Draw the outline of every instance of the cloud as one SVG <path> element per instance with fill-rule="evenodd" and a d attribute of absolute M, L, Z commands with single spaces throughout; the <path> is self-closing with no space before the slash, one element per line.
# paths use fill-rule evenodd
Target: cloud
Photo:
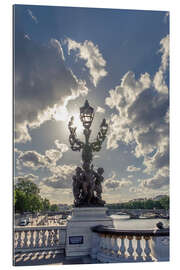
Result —
<path fill-rule="evenodd" d="M 60 151 L 56 149 L 48 149 L 50 150 L 46 150 L 44 155 L 41 154 L 36 151 L 33 150 L 29 151 L 18 151 L 17 163 L 17 169 L 21 170 L 21 169 L 25 167 L 28 168 L 35 170 L 37 170 L 40 168 L 45 168 L 49 170 L 49 171 L 53 171 L 55 166 L 56 167 L 58 168 L 57 164 L 56 166 L 57 161 L 61 159 L 63 155 L 63 151 Z"/>
<path fill-rule="evenodd" d="M 168 88 L 166 84 L 164 76 L 166 72 L 167 68 L 169 64 L 169 35 L 165 36 L 160 42 L 161 48 L 159 51 L 161 54 L 162 52 L 161 63 L 161 64 L 158 71 L 156 73 L 154 77 L 154 78 L 153 82 L 155 87 L 159 92 L 164 93 L 168 93 Z"/>
<path fill-rule="evenodd" d="M 27 11 L 32 20 L 37 24 L 38 22 L 37 17 L 35 17 L 30 9 L 27 9 Z"/>
<path fill-rule="evenodd" d="M 17 160 L 17 165 L 22 167 L 28 167 L 32 169 L 36 170 L 47 165 L 47 161 L 44 156 L 40 154 L 35 151 L 24 151 L 26 152 L 21 152 Z"/>
<path fill-rule="evenodd" d="M 96 110 L 97 113 L 105 113 L 105 109 L 99 106 L 98 106 Z"/>
<path fill-rule="evenodd" d="M 44 179 L 40 182 L 47 186 L 52 188 L 57 189 L 71 188 L 72 186 L 72 177 L 75 172 L 76 165 L 60 165 L 53 168 L 51 168 L 51 172 L 53 172 L 53 175 Z"/>
<path fill-rule="evenodd" d="M 107 149 L 114 149 L 118 148 L 120 142 L 128 144 L 134 143 L 135 146 L 134 153 L 137 158 L 142 157 L 144 158 L 144 165 L 147 167 L 146 172 L 153 170 L 157 170 L 168 166 L 169 158 L 169 127 L 168 123 L 169 105 L 169 100 L 168 91 L 162 89 L 168 88 L 165 84 L 165 74 L 167 73 L 168 63 L 168 36 L 167 36 L 161 40 L 160 44 L 161 48 L 160 51 L 162 54 L 160 66 L 158 72 L 161 71 L 163 78 L 158 86 L 148 73 L 141 74 L 137 79 L 132 71 L 128 71 L 123 77 L 119 85 L 109 91 L 109 97 L 105 98 L 105 103 L 112 109 L 117 110 L 111 114 L 109 121 L 109 131 L 107 139 Z"/>
<path fill-rule="evenodd" d="M 169 172 L 168 168 L 165 167 L 161 169 L 151 178 L 149 178 L 144 180 L 140 183 L 140 187 L 142 187 L 150 189 L 158 189 L 163 187 L 164 186 L 168 186 L 169 182 Z"/>
<path fill-rule="evenodd" d="M 64 62 L 65 60 L 65 59 L 62 47 L 60 42 L 56 39 L 51 38 L 53 39 L 50 40 L 51 45 L 57 49 L 59 55 Z"/>
<path fill-rule="evenodd" d="M 132 193 L 142 193 L 143 191 L 143 189 L 139 187 L 130 187 L 129 192 Z"/>
<path fill-rule="evenodd" d="M 105 70 L 106 62 L 103 57 L 99 50 L 98 46 L 93 44 L 93 42 L 87 40 L 83 42 L 85 43 L 79 43 L 69 38 L 67 38 L 66 41 L 68 48 L 69 55 L 72 49 L 73 50 L 78 51 L 76 55 L 77 58 L 82 59 L 85 61 L 85 64 L 89 71 L 91 80 L 93 82 L 94 86 L 97 86 L 97 84 L 101 78 L 105 77 L 107 75 L 107 71 Z"/>
<path fill-rule="evenodd" d="M 127 167 L 127 171 L 132 172 L 140 171 L 141 169 L 142 168 L 138 168 L 132 165 L 131 165 Z"/>
<path fill-rule="evenodd" d="M 112 176 L 104 181 L 104 187 L 107 189 L 114 189 L 114 190 L 116 189 L 130 187 L 128 186 L 132 185 L 132 181 L 128 180 L 130 179 L 121 178 L 123 179 L 118 179 L 116 178 L 116 174 L 113 172 Z"/>
<path fill-rule="evenodd" d="M 56 146 L 62 153 L 67 152 L 69 148 L 66 144 L 62 143 L 59 142 L 59 140 L 55 140 L 55 142 L 54 142 Z"/>
<path fill-rule="evenodd" d="M 23 181 L 21 180 L 28 181 L 29 180 L 33 182 L 37 183 L 39 179 L 39 177 L 33 174 L 27 174 L 25 175 L 20 175 L 16 177 L 15 178 L 15 184 L 19 181 Z"/>
<path fill-rule="evenodd" d="M 65 179 L 71 176 L 75 173 L 75 170 L 76 166 L 74 165 L 69 165 L 63 164 L 65 165 L 52 166 L 50 169 L 50 170 L 53 174 L 54 175 L 58 176 L 64 179 Z"/>
<path fill-rule="evenodd" d="M 51 149 L 46 151 L 45 152 L 45 156 L 50 160 L 55 163 L 61 158 L 62 158 L 63 155 L 61 154 L 63 153 L 55 149 Z"/>
<path fill-rule="evenodd" d="M 85 81 L 79 79 L 74 75 L 70 69 L 66 68 L 62 49 L 59 40 L 51 39 L 49 43 L 44 45 L 38 44 L 32 40 L 23 37 L 25 35 L 16 28 L 15 43 L 15 71 L 14 78 L 15 86 L 14 90 L 15 98 L 15 136 L 16 142 L 22 142 L 24 143 L 31 140 L 31 137 L 29 133 L 30 129 L 39 127 L 43 123 L 46 121 L 51 120 L 53 115 L 57 109 L 66 107 L 69 101 L 78 97 L 87 95 L 88 91 Z"/>

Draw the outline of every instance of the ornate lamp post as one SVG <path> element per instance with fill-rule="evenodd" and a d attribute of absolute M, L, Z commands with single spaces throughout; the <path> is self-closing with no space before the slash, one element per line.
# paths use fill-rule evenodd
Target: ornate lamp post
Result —
<path fill-rule="evenodd" d="M 96 173 L 93 169 L 92 160 L 93 156 L 93 152 L 97 152 L 101 150 L 101 146 L 106 137 L 108 126 L 104 118 L 102 122 L 95 142 L 89 142 L 91 132 L 90 128 L 94 117 L 94 109 L 89 105 L 88 100 L 86 100 L 84 106 L 80 108 L 80 118 L 82 122 L 84 128 L 83 132 L 85 137 L 85 142 L 80 141 L 77 137 L 76 132 L 76 128 L 78 128 L 74 126 L 74 119 L 72 116 L 69 122 L 68 126 L 70 133 L 69 140 L 71 147 L 73 151 L 82 151 L 83 170 L 79 167 L 76 168 L 76 175 L 73 176 L 73 191 L 75 200 L 74 202 L 75 206 L 102 206 L 105 202 L 101 198 L 102 188 L 100 183 L 104 180 L 102 175 L 104 171 L 103 168 L 99 168 Z"/>

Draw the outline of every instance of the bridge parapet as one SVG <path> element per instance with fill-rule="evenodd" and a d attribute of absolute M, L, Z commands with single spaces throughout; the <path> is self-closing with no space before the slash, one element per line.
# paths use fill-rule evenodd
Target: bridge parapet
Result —
<path fill-rule="evenodd" d="M 104 226 L 97 226 L 93 228 L 92 227 L 93 235 L 92 253 L 91 254 L 92 258 L 95 258 L 101 262 L 107 263 L 114 262 L 130 262 L 153 261 L 169 261 L 169 229 L 158 230 L 152 231 L 154 230 L 119 230 L 111 228 Z"/>

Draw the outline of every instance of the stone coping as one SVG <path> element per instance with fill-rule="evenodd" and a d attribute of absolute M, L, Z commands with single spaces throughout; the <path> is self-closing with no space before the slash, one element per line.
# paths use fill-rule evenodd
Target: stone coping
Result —
<path fill-rule="evenodd" d="M 165 236 L 169 236 L 169 229 L 145 230 L 119 230 L 112 227 L 105 226 L 99 225 L 92 228 L 91 229 L 93 232 L 100 233 L 108 235 L 127 236 L 150 236 L 155 237 L 160 236 L 158 237 Z"/>

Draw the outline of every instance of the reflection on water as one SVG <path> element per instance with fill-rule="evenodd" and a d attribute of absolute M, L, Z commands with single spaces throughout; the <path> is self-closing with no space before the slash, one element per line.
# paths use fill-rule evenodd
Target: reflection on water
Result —
<path fill-rule="evenodd" d="M 145 230 L 154 229 L 156 228 L 156 224 L 160 221 L 163 223 L 165 228 L 169 226 L 169 220 L 165 219 L 131 219 L 130 220 L 129 215 L 111 215 L 111 216 L 113 219 L 113 224 L 116 229 L 123 230 Z"/>

